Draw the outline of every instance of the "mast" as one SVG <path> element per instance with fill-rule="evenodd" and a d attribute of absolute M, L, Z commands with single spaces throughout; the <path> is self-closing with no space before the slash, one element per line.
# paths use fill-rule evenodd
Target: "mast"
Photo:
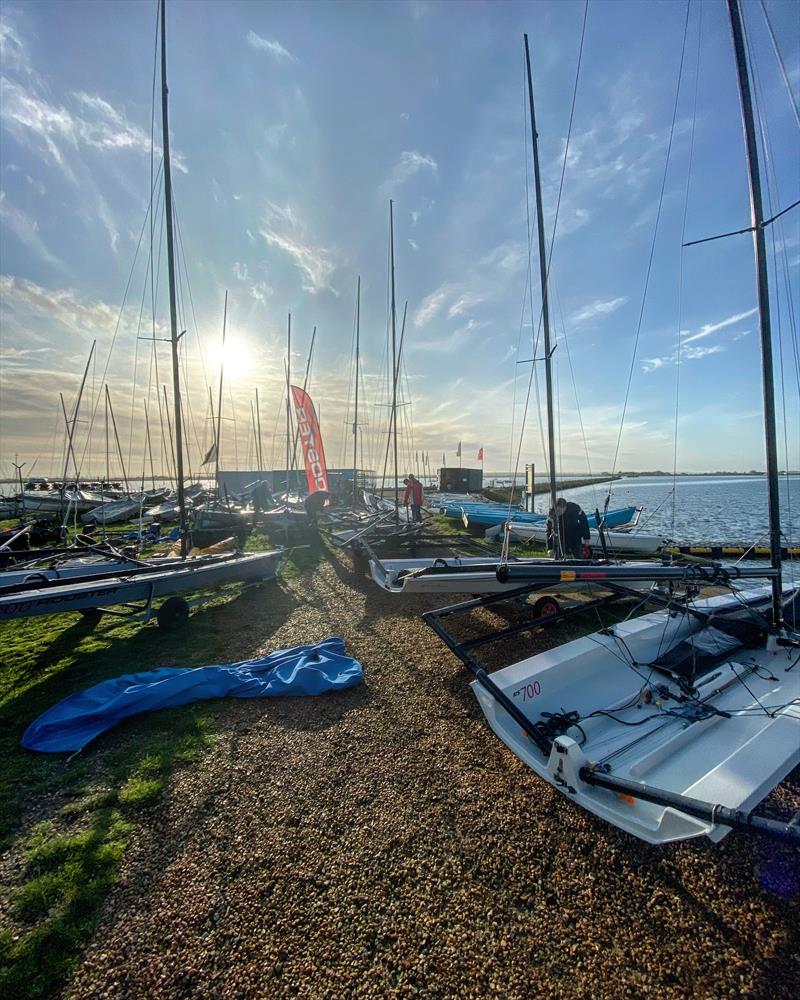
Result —
<path fill-rule="evenodd" d="M 311 367 L 316 336 L 317 327 L 314 325 L 312 333 L 302 389 L 305 394 L 307 391 L 310 377 Z M 299 424 L 295 429 L 293 443 L 291 464 L 293 471 L 297 465 L 297 448 L 300 436 L 300 429 Z M 316 408 L 318 422 L 321 421 L 321 406 L 319 403 Z"/>
<path fill-rule="evenodd" d="M 757 143 L 754 123 L 752 95 L 745 50 L 744 31 L 739 0 L 728 0 L 728 6 L 738 78 L 748 172 L 757 285 L 761 351 L 768 496 L 771 566 L 779 572 L 772 580 L 773 621 L 777 627 L 782 621 L 781 545 L 773 365 L 767 259 L 764 232 L 764 219 Z"/>
<path fill-rule="evenodd" d="M 169 138 L 167 70 L 166 55 L 166 29 L 165 0 L 161 0 L 161 72 L 162 94 L 162 135 L 168 271 L 170 312 L 173 385 L 173 404 L 175 428 L 176 471 L 180 532 L 180 553 L 183 558 L 187 553 L 187 520 L 184 485 L 182 416 L 179 361 L 179 340 L 177 314 L 173 226 L 173 214 Z"/>
<path fill-rule="evenodd" d="M 110 393 L 106 382 L 105 389 L 106 403 L 111 419 L 114 437 L 122 471 L 123 478 L 125 485 L 126 493 L 129 497 L 131 492 L 123 456 L 119 437 L 114 413 L 110 398 Z"/>
<path fill-rule="evenodd" d="M 390 198 L 390 250 L 391 272 L 391 317 L 392 339 L 392 361 L 393 383 L 391 418 L 393 429 L 394 481 L 395 507 L 395 521 L 399 523 L 398 453 L 397 444 L 397 423 L 396 419 L 397 399 L 397 363 L 396 340 L 396 315 L 395 282 L 394 244 L 393 233 L 393 202 Z"/>
<path fill-rule="evenodd" d="M 288 504 L 291 456 L 291 342 L 291 312 L 288 316 L 287 347 L 286 380 L 286 472 L 286 499 Z"/>
<path fill-rule="evenodd" d="M 223 394 L 224 360 L 224 354 L 226 338 L 227 305 L 228 297 L 228 291 L 225 292 L 223 322 L 222 339 L 222 347 L 220 365 L 220 375 L 216 431 L 215 468 L 215 485 L 219 491 L 219 474 L 221 431 L 221 425 Z"/>
<path fill-rule="evenodd" d="M 358 425 L 358 401 L 359 379 L 360 347 L 360 274 L 357 281 L 356 324 L 355 367 L 355 392 L 353 434 L 353 509 L 356 509 L 357 483 L 357 463 Z"/>
<path fill-rule="evenodd" d="M 556 478 L 552 375 L 548 293 L 547 284 L 548 270 L 546 254 L 537 131 L 536 126 L 528 37 L 525 33 L 524 40 L 533 155 L 540 275 L 542 302 L 542 320 L 544 336 L 547 410 L 548 420 L 548 442 L 550 482 L 550 505 L 555 514 L 556 494 Z M 557 557 L 562 555 L 559 533 L 554 531 Z"/>
<path fill-rule="evenodd" d="M 109 446 L 109 420 L 108 405 L 107 382 L 105 385 L 105 418 L 104 422 L 105 428 L 105 441 L 106 463 L 106 488 L 108 488 L 110 484 L 110 469 Z"/>
<path fill-rule="evenodd" d="M 259 468 L 259 472 L 263 472 L 263 453 L 261 427 L 259 393 L 257 385 L 255 388 L 255 404 L 257 424 L 257 448 Z"/>

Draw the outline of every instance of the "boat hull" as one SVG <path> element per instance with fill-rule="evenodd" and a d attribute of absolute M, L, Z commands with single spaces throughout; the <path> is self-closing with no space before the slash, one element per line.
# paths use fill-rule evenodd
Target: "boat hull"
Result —
<path fill-rule="evenodd" d="M 798 653 L 790 649 L 738 650 L 697 686 L 699 700 L 705 698 L 729 717 L 710 713 L 693 719 L 676 699 L 663 702 L 675 707 L 671 715 L 652 704 L 637 703 L 637 695 L 655 674 L 645 666 L 702 626 L 694 616 L 656 612 L 536 655 L 491 674 L 491 679 L 532 723 L 546 718 L 543 713 L 579 712 L 581 732 L 574 727 L 556 739 L 548 758 L 539 750 L 477 679 L 471 686 L 492 730 L 524 763 L 574 802 L 601 818 L 649 843 L 661 844 L 705 835 L 718 842 L 728 831 L 728 827 L 689 815 L 672 808 L 638 800 L 587 784 L 578 777 L 585 764 L 609 766 L 613 776 L 739 810 L 751 810 L 800 760 L 800 672 L 787 669 Z M 732 605 L 730 594 L 695 602 L 695 609 L 705 611 L 741 608 L 742 602 L 769 607 L 767 590 L 742 592 Z M 680 693 L 664 674 L 656 674 L 656 681 L 674 694 Z M 637 725 L 635 731 L 604 714 L 602 710 Z M 770 714 L 759 711 L 759 704 L 785 707 Z"/>
<path fill-rule="evenodd" d="M 615 530 L 603 532 L 608 554 L 613 556 L 626 555 L 648 556 L 657 554 L 670 541 L 660 536 Z M 526 524 L 511 520 L 506 529 L 511 535 L 511 541 L 523 541 L 546 545 L 547 530 L 545 525 Z M 590 528 L 589 546 L 593 553 L 603 555 L 603 548 L 599 533 L 595 528 Z"/>
<path fill-rule="evenodd" d="M 0 621 L 21 617 L 61 613 L 152 600 L 169 595 L 217 587 L 236 582 L 248 583 L 273 578 L 277 574 L 284 552 L 279 549 L 261 553 L 181 561 L 168 567 L 159 566 L 147 571 L 133 571 L 128 577 L 123 573 L 104 578 L 30 589 L 11 595 L 0 595 Z"/>

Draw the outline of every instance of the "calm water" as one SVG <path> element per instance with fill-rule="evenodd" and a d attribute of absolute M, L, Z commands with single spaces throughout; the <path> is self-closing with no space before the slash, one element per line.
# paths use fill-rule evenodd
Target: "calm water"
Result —
<path fill-rule="evenodd" d="M 675 479 L 674 512 L 673 507 L 673 482 L 672 478 L 646 477 L 618 480 L 613 485 L 610 504 L 612 508 L 631 505 L 644 506 L 640 524 L 648 533 L 661 534 L 681 544 L 742 542 L 767 544 L 768 521 L 766 477 L 686 476 Z M 800 544 L 800 475 L 780 479 L 781 524 L 786 544 Z M 593 510 L 597 504 L 602 508 L 608 488 L 600 485 L 563 491 L 566 497 L 577 502 L 587 510 Z M 540 494 L 535 499 L 536 510 L 546 511 L 549 504 L 548 497 Z"/>

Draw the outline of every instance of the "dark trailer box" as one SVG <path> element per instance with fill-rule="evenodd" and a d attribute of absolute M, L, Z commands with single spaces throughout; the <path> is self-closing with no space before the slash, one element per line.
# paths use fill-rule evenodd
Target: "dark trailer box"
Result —
<path fill-rule="evenodd" d="M 457 468 L 439 468 L 439 489 L 444 492 L 474 492 L 482 490 L 483 469 Z"/>

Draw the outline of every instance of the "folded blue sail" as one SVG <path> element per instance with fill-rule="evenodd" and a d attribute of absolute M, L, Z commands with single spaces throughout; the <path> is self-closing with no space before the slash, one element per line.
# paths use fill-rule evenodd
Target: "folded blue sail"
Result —
<path fill-rule="evenodd" d="M 243 698 L 316 695 L 353 686 L 364 680 L 361 663 L 346 655 L 343 639 L 331 636 L 318 644 L 278 650 L 263 658 L 236 663 L 192 668 L 158 668 L 152 671 L 120 676 L 100 683 L 84 691 L 67 697 L 44 713 L 29 726 L 22 739 L 22 747 L 45 752 L 79 751 L 100 734 L 132 715 L 225 696 Z"/>
<path fill-rule="evenodd" d="M 465 513 L 470 524 L 475 526 L 490 527 L 502 524 L 511 519 L 518 523 L 535 524 L 544 523 L 548 517 L 544 514 L 523 511 L 517 507 L 509 508 L 508 504 L 476 503 L 466 503 L 462 504 L 449 504 L 440 508 L 441 513 L 446 517 L 461 520 Z M 616 528 L 627 524 L 633 520 L 636 514 L 636 507 L 631 506 L 607 511 L 604 518 L 606 528 Z M 587 514 L 589 528 L 596 528 L 596 518 L 594 514 Z"/>

